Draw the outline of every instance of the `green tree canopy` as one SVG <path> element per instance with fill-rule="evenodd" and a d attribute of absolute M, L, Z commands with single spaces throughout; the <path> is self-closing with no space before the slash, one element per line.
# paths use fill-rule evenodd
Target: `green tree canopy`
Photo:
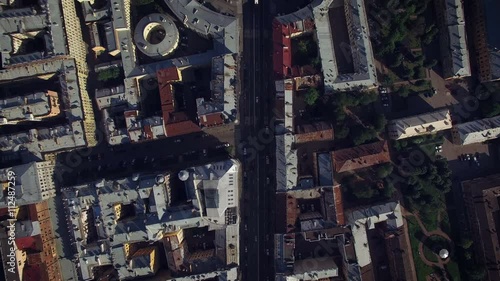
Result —
<path fill-rule="evenodd" d="M 385 178 L 392 173 L 393 169 L 393 168 L 392 164 L 388 163 L 389 164 L 383 164 L 377 167 L 376 171 L 377 175 L 377 177 L 381 179 Z"/>
<path fill-rule="evenodd" d="M 104 70 L 97 73 L 97 80 L 100 81 L 106 81 L 118 78 L 120 74 L 120 69 L 117 67 L 112 67 L 114 68 L 109 68 Z"/>
<path fill-rule="evenodd" d="M 315 88 L 309 88 L 305 96 L 305 103 L 311 106 L 315 104 L 317 101 L 320 95 L 319 96 L 319 91 Z"/>
<path fill-rule="evenodd" d="M 368 199 L 374 197 L 376 194 L 377 196 L 377 191 L 375 189 L 368 185 L 359 184 L 355 184 L 351 186 L 352 194 L 359 199 Z"/>
<path fill-rule="evenodd" d="M 374 129 L 378 132 L 382 132 L 385 128 L 386 124 L 387 126 L 387 121 L 386 117 L 382 114 L 377 114 L 374 120 Z"/>

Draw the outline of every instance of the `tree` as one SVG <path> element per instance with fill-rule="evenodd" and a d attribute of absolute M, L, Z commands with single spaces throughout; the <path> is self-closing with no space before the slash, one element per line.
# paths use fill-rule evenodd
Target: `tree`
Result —
<path fill-rule="evenodd" d="M 317 89 L 315 88 L 309 88 L 305 96 L 305 103 L 311 106 L 315 104 L 319 97 L 319 93 Z"/>
<path fill-rule="evenodd" d="M 396 189 L 393 184 L 392 181 L 386 179 L 384 184 L 384 188 L 382 192 L 382 195 L 387 198 L 391 198 L 394 193 L 395 191 L 396 193 Z"/>
<path fill-rule="evenodd" d="M 468 249 L 472 246 L 473 242 L 471 239 L 467 238 L 463 237 L 465 238 L 462 238 L 459 244 L 460 247 L 464 249 Z"/>
<path fill-rule="evenodd" d="M 334 131 L 336 140 L 337 139 L 342 139 L 346 138 L 349 134 L 350 130 L 349 131 L 349 127 L 344 124 L 340 126 L 337 126 Z"/>
<path fill-rule="evenodd" d="M 320 57 L 317 56 L 315 57 L 311 60 L 311 65 L 316 68 L 321 68 L 321 62 Z"/>
<path fill-rule="evenodd" d="M 359 98 L 359 103 L 363 105 L 367 105 L 372 103 L 376 101 L 378 98 L 377 94 L 376 94 L 372 92 L 368 92 L 366 93 L 361 93 L 361 94 Z"/>
<path fill-rule="evenodd" d="M 393 168 L 392 164 L 383 164 L 376 168 L 377 177 L 381 179 L 385 178 L 392 173 L 393 169 Z"/>
<path fill-rule="evenodd" d="M 391 68 L 395 68 L 401 65 L 402 62 L 404 57 L 403 57 L 402 53 L 398 53 L 394 58 L 392 63 L 390 65 Z"/>
<path fill-rule="evenodd" d="M 402 72 L 403 78 L 408 79 L 412 79 L 415 74 L 415 72 L 414 68 L 409 65 L 405 65 Z"/>
<path fill-rule="evenodd" d="M 373 139 L 377 136 L 377 132 L 372 128 L 364 128 L 360 126 L 356 128 L 356 129 L 353 133 L 353 144 L 357 146 L 362 144 L 368 141 Z"/>
<path fill-rule="evenodd" d="M 438 32 L 438 29 L 436 27 L 432 26 L 432 28 L 428 29 L 428 30 L 422 37 L 422 42 L 427 45 L 431 43 L 435 36 Z"/>
<path fill-rule="evenodd" d="M 308 54 L 309 50 L 309 45 L 310 45 L 309 41 L 305 40 L 300 40 L 298 43 L 298 51 L 303 54 Z"/>
<path fill-rule="evenodd" d="M 417 80 L 415 83 L 415 86 L 420 87 L 421 87 L 427 84 L 427 81 L 422 79 L 421 80 Z"/>
<path fill-rule="evenodd" d="M 466 270 L 467 274 L 471 280 L 483 280 L 486 274 L 486 270 L 485 270 L 484 266 L 480 266 L 476 265 Z"/>
<path fill-rule="evenodd" d="M 423 66 L 426 68 L 429 68 L 430 69 L 437 65 L 438 61 L 434 59 L 430 60 L 428 60 L 424 62 Z"/>
<path fill-rule="evenodd" d="M 405 86 L 402 86 L 396 91 L 399 96 L 404 98 L 409 96 L 409 88 Z"/>
<path fill-rule="evenodd" d="M 131 4 L 135 6 L 139 6 L 146 5 L 150 4 L 154 2 L 154 0 L 134 0 L 130 2 L 132 3 Z"/>
<path fill-rule="evenodd" d="M 355 184 L 351 186 L 352 194 L 359 199 L 368 199 L 374 197 L 375 194 L 376 196 L 376 190 L 370 186 L 369 185 Z"/>
<path fill-rule="evenodd" d="M 386 117 L 382 114 L 377 114 L 374 121 L 374 129 L 378 132 L 380 132 L 384 130 L 386 125 L 387 125 L 387 121 Z"/>

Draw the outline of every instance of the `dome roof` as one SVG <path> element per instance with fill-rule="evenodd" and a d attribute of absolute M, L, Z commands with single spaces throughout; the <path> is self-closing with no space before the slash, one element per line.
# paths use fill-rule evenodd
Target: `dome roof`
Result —
<path fill-rule="evenodd" d="M 439 251 L 439 255 L 441 259 L 447 259 L 449 256 L 449 251 L 446 249 L 442 249 Z"/>

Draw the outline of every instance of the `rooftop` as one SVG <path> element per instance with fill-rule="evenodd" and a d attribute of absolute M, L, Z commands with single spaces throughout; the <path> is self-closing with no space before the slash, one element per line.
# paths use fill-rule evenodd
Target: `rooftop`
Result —
<path fill-rule="evenodd" d="M 65 43 L 61 38 L 65 38 L 63 29 L 62 14 L 59 0 L 47 0 L 39 12 L 32 7 L 26 7 L 6 9 L 0 13 L 0 46 L 2 57 L 2 66 L 24 63 L 33 61 L 67 54 Z M 14 42 L 25 35 L 32 35 L 39 32 L 43 32 L 44 51 L 40 52 L 24 53 L 17 49 Z"/>
<path fill-rule="evenodd" d="M 500 204 L 499 200 L 500 196 L 500 175 L 496 174 L 485 177 L 473 179 L 468 181 L 462 182 L 462 191 L 463 189 L 467 217 L 471 231 L 471 236 L 474 241 L 473 247 L 478 254 L 480 260 L 487 263 L 487 278 L 490 280 L 500 280 L 500 273 L 498 270 L 498 264 L 500 264 L 500 256 L 499 252 L 495 250 L 500 246 L 497 232 L 495 231 L 500 225 Z"/>
<path fill-rule="evenodd" d="M 153 58 L 160 58 L 166 56 L 174 51 L 177 47 L 179 43 L 179 32 L 172 19 L 168 16 L 157 13 L 155 13 L 144 17 L 138 22 L 134 29 L 134 41 L 139 50 L 146 55 Z"/>
<path fill-rule="evenodd" d="M 500 137 L 500 116 L 496 116 L 498 117 L 487 118 L 464 123 L 460 124 L 454 125 L 452 131 L 452 135 L 455 143 L 459 144 L 464 145 L 482 142 L 486 141 Z"/>
<path fill-rule="evenodd" d="M 295 142 L 299 144 L 314 141 L 324 141 L 333 140 L 334 133 L 333 126 L 329 123 L 322 121 L 321 122 L 317 122 L 309 124 L 298 125 L 295 131 Z"/>
<path fill-rule="evenodd" d="M 347 218 L 348 224 L 351 228 L 354 239 L 354 245 L 358 263 L 361 268 L 371 264 L 371 253 L 368 244 L 368 240 L 367 231 L 374 228 L 377 223 L 386 222 L 387 228 L 395 230 L 403 226 L 403 218 L 400 203 L 398 202 L 391 202 L 381 205 L 372 206 L 365 209 L 354 210 L 347 213 Z"/>
<path fill-rule="evenodd" d="M 452 127 L 452 122 L 449 109 L 441 109 L 441 110 L 403 118 L 389 121 L 387 126 L 390 138 L 393 139 L 402 139 L 422 135 L 430 134 L 449 129 Z"/>
<path fill-rule="evenodd" d="M 40 118 L 58 115 L 60 112 L 57 92 L 51 91 L 39 92 L 23 96 L 18 96 L 7 99 L 0 100 L 0 121 L 4 116 L 9 124 L 24 120 L 40 120 Z M 0 124 L 2 124 L 1 120 Z"/>
<path fill-rule="evenodd" d="M 381 141 L 351 148 L 338 150 L 332 152 L 333 165 L 335 173 L 340 173 L 348 171 L 351 171 L 376 165 L 378 164 L 390 162 L 390 158 L 387 141 Z"/>
<path fill-rule="evenodd" d="M 325 91 L 346 90 L 360 86 L 370 87 L 377 83 L 375 67 L 373 54 L 371 46 L 368 24 L 365 8 L 364 1 L 360 0 L 348 0 L 344 1 L 344 5 L 346 13 L 346 17 L 349 18 L 348 24 L 349 34 L 349 43 L 353 56 L 355 68 L 355 73 L 343 74 L 339 73 L 337 62 L 335 55 L 332 36 L 335 32 L 336 27 L 331 24 L 329 17 L 329 10 L 334 4 L 334 0 L 317 0 L 312 3 L 315 23 L 316 23 L 316 35 L 318 39 L 319 49 L 324 76 Z"/>
<path fill-rule="evenodd" d="M 60 102 L 61 106 L 69 104 L 70 106 L 64 110 L 68 124 L 47 128 L 31 129 L 31 130 L 11 135 L 4 135 L 0 137 L 0 150 L 5 151 L 13 151 L 23 147 L 33 153 L 41 156 L 41 153 L 57 151 L 86 145 L 84 127 L 83 102 L 80 97 L 80 91 L 76 71 L 75 61 L 72 59 L 63 59 L 61 60 L 47 60 L 42 63 L 32 63 L 28 66 L 19 66 L 6 69 L 0 70 L 0 81 L 7 80 L 14 80 L 25 77 L 40 76 L 49 74 L 58 75 L 61 92 L 61 97 L 65 102 Z"/>
<path fill-rule="evenodd" d="M 15 201 L 17 206 L 33 204 L 40 202 L 43 200 L 48 199 L 47 193 L 50 193 L 50 185 L 53 184 L 53 179 L 47 178 L 47 174 L 52 176 L 55 167 L 47 162 L 31 162 L 33 163 L 24 164 L 3 169 L 0 169 L 0 183 L 2 183 L 3 192 L 0 193 L 0 208 L 7 208 L 9 200 L 7 190 L 10 187 L 15 189 Z M 50 194 L 54 197 L 55 190 Z M 48 192 L 44 192 L 47 187 Z M 8 184 L 12 182 L 15 185 Z M 43 185 L 43 192 L 42 189 L 42 183 Z M 43 176 L 43 182 L 41 179 Z"/>

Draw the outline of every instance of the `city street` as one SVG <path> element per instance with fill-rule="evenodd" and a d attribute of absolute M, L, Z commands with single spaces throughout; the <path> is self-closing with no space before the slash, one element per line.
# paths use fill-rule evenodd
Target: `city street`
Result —
<path fill-rule="evenodd" d="M 268 157 L 273 154 L 272 137 L 263 139 L 261 135 L 272 134 L 272 130 L 267 132 L 266 127 L 274 128 L 269 122 L 272 103 L 272 97 L 271 84 L 273 86 L 271 64 L 266 63 L 271 60 L 271 26 L 270 1 L 262 1 L 257 5 L 252 1 L 247 1 L 243 7 L 244 45 L 243 58 L 244 72 L 241 114 L 241 145 L 240 154 L 245 172 L 244 179 L 242 237 L 242 256 L 241 260 L 242 280 L 274 280 L 273 257 L 273 211 L 271 207 L 274 196 L 274 190 L 267 180 L 268 177 L 273 178 L 272 174 L 274 169 L 273 163 Z"/>

